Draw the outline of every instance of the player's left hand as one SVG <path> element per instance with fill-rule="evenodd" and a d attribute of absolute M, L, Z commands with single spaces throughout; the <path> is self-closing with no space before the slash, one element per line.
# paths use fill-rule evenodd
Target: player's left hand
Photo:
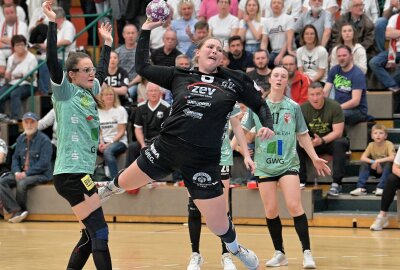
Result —
<path fill-rule="evenodd" d="M 313 164 L 318 174 L 319 175 L 324 176 L 329 175 L 331 174 L 331 170 L 327 164 L 329 162 L 325 160 L 320 158 L 316 158 L 318 159 L 313 160 Z"/>
<path fill-rule="evenodd" d="M 257 138 L 258 136 L 261 140 L 270 139 L 275 136 L 274 130 L 273 132 L 271 129 L 264 127 L 263 127 L 259 129 L 257 133 Z"/>
<path fill-rule="evenodd" d="M 112 26 L 111 24 L 107 22 L 108 23 L 101 23 L 100 27 L 98 29 L 101 36 L 105 41 L 105 42 L 107 45 L 111 45 L 113 41 L 112 30 Z"/>

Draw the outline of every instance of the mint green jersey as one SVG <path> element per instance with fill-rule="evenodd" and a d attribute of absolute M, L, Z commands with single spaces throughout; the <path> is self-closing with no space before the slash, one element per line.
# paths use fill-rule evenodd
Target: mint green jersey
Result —
<path fill-rule="evenodd" d="M 93 89 L 86 90 L 75 85 L 69 82 L 65 74 L 60 85 L 51 82 L 52 92 L 53 90 L 52 100 L 56 115 L 58 140 L 57 143 L 57 157 L 55 163 L 54 175 L 65 173 L 83 173 L 92 174 L 94 171 L 97 153 L 99 138 L 99 120 L 97 108 L 95 101 L 90 91 L 96 96 L 100 90 L 99 80 L 95 79 Z"/>
<path fill-rule="evenodd" d="M 228 120 L 225 127 L 226 130 L 224 134 L 221 150 L 220 166 L 232 166 L 233 164 L 233 152 L 230 144 L 229 133 L 229 120 Z M 233 109 L 230 114 L 229 118 L 235 117 L 240 114 L 240 106 L 236 103 Z"/>
<path fill-rule="evenodd" d="M 271 177 L 278 176 L 288 171 L 299 171 L 300 164 L 296 149 L 297 133 L 303 134 L 308 132 L 306 124 L 299 105 L 288 97 L 284 97 L 282 101 L 277 103 L 273 103 L 268 99 L 266 100 L 273 118 L 273 124 L 275 135 L 272 139 L 261 141 L 257 136 L 255 140 L 255 154 L 254 158 L 256 167 L 255 176 L 266 177 Z M 258 117 L 253 111 L 248 111 L 242 121 L 242 125 L 245 129 L 250 130 L 255 126 L 257 132 L 262 126 Z"/>

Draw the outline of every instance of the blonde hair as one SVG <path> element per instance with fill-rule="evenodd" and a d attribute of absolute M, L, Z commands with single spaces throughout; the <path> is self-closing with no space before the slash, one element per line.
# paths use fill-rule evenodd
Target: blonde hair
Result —
<path fill-rule="evenodd" d="M 373 125 L 371 131 L 371 133 L 376 130 L 380 130 L 384 131 L 384 132 L 387 136 L 387 129 L 385 125 L 381 124 L 378 123 L 378 124 Z"/>
<path fill-rule="evenodd" d="M 255 21 L 260 22 L 261 20 L 261 12 L 260 1 L 258 0 L 247 0 L 245 6 L 245 12 L 248 16 L 247 8 L 247 4 L 251 1 L 254 1 L 258 7 L 257 13 L 255 19 Z"/>
<path fill-rule="evenodd" d="M 105 108 L 104 101 L 102 99 L 103 95 L 107 93 L 113 93 L 114 98 L 113 107 L 116 108 L 120 106 L 121 106 L 120 103 L 118 95 L 115 92 L 112 86 L 106 86 L 108 87 L 104 87 L 98 96 L 101 103 L 99 106 L 100 109 L 104 109 Z"/>
<path fill-rule="evenodd" d="M 181 9 L 183 5 L 187 5 L 191 6 L 192 10 L 193 13 L 194 11 L 194 4 L 192 0 L 181 0 L 178 4 L 177 9 L 178 15 L 181 16 L 182 16 Z"/>

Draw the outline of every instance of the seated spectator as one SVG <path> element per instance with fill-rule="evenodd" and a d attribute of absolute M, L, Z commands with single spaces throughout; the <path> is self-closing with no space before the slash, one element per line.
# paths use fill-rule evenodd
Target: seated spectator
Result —
<path fill-rule="evenodd" d="M 7 212 L 13 214 L 8 221 L 12 223 L 17 223 L 22 221 L 28 216 L 27 205 L 27 193 L 29 189 L 37 185 L 45 183 L 52 179 L 52 168 L 51 164 L 52 148 L 50 140 L 45 134 L 38 130 L 38 118 L 36 114 L 29 112 L 24 114 L 22 124 L 24 132 L 17 139 L 14 153 L 12 157 L 12 173 L 7 174 L 0 177 L 0 197 Z M 11 188 L 16 187 L 16 194 L 15 199 Z"/>
<path fill-rule="evenodd" d="M 375 53 L 374 39 L 375 35 L 375 27 L 372 21 L 365 15 L 364 11 L 363 0 L 352 0 L 350 7 L 348 12 L 340 16 L 334 24 L 332 28 L 331 42 L 329 47 L 331 48 L 338 44 L 338 41 L 340 34 L 341 25 L 345 23 L 351 23 L 356 30 L 357 36 L 357 43 L 359 43 L 365 48 L 370 59 Z"/>
<path fill-rule="evenodd" d="M 309 129 L 313 145 L 315 150 L 318 155 L 325 154 L 333 155 L 333 182 L 328 194 L 334 196 L 339 196 L 341 183 L 345 173 L 346 152 L 349 146 L 349 141 L 344 135 L 344 117 L 343 112 L 339 104 L 335 101 L 325 97 L 324 98 L 323 87 L 320 82 L 312 82 L 308 89 L 308 101 L 301 105 L 301 109 L 306 123 Z M 298 144 L 297 151 L 300 161 L 300 183 L 304 186 L 307 180 L 307 170 L 306 163 L 308 156 L 303 147 Z"/>
<path fill-rule="evenodd" d="M 251 53 L 256 52 L 260 47 L 263 27 L 261 20 L 261 13 L 260 4 L 258 0 L 246 0 L 239 3 L 246 2 L 245 10 L 244 14 L 243 19 L 240 20 L 239 24 L 238 35 L 241 37 L 245 44 L 245 50 Z"/>
<path fill-rule="evenodd" d="M 333 19 L 336 13 L 339 9 L 339 7 L 337 3 L 337 0 L 323 0 L 323 2 L 322 9 L 329 12 L 330 14 Z M 310 0 L 305 0 L 301 2 L 303 2 L 302 11 L 303 13 L 310 10 L 311 9 Z"/>
<path fill-rule="evenodd" d="M 356 189 L 349 193 L 354 196 L 365 195 L 367 194 L 366 187 L 366 183 L 370 175 L 371 169 L 375 176 L 379 176 L 380 178 L 379 182 L 375 191 L 375 196 L 381 196 L 386 183 L 387 179 L 391 172 L 392 165 L 395 155 L 395 149 L 393 143 L 387 140 L 387 131 L 385 126 L 380 124 L 375 124 L 372 128 L 371 133 L 371 137 L 374 142 L 370 142 L 368 146 L 363 153 L 360 159 L 362 162 L 359 173 L 359 178 Z"/>
<path fill-rule="evenodd" d="M 330 38 L 332 25 L 332 21 L 331 14 L 323 9 L 321 8 L 323 1 L 315 0 L 310 0 L 311 10 L 303 13 L 301 15 L 292 26 L 293 27 L 288 29 L 288 54 L 297 55 L 293 47 L 295 44 L 295 33 L 299 34 L 306 25 L 312 24 L 316 28 L 318 36 L 319 45 L 326 47 Z"/>
<path fill-rule="evenodd" d="M 308 90 L 310 82 L 308 76 L 297 70 L 297 66 L 296 59 L 293 55 L 287 55 L 282 58 L 281 64 L 288 70 L 288 83 L 289 87 L 285 94 L 287 96 L 296 102 L 301 105 L 308 100 Z"/>
<path fill-rule="evenodd" d="M 57 131 L 56 133 L 57 128 L 57 124 L 55 112 L 54 108 L 52 108 L 43 118 L 39 120 L 38 125 L 38 130 L 42 131 L 46 129 L 51 126 L 52 128 L 52 138 L 51 140 L 53 152 L 52 150 L 52 161 L 55 161 L 57 152 Z"/>
<path fill-rule="evenodd" d="M 29 43 L 32 44 L 38 44 L 42 43 L 47 39 L 48 20 L 47 16 L 44 14 L 41 5 L 40 5 L 33 10 L 32 16 L 30 16 L 28 28 L 29 38 Z M 56 6 L 56 2 L 54 2 L 52 6 Z M 41 3 L 45 2 L 45 0 L 40 0 Z"/>
<path fill-rule="evenodd" d="M 228 44 L 228 39 L 233 36 L 237 35 L 238 30 L 239 26 L 239 21 L 237 17 L 229 13 L 229 7 L 231 3 L 231 0 L 217 0 L 218 8 L 218 14 L 213 16 L 207 20 L 210 28 L 210 36 L 214 37 L 220 40 L 223 44 L 224 49 Z"/>
<path fill-rule="evenodd" d="M 191 40 L 192 42 L 187 51 L 186 50 L 186 54 L 191 60 L 193 59 L 195 55 L 195 51 L 197 50 L 198 44 L 201 40 L 208 36 L 209 32 L 209 26 L 207 22 L 203 21 L 198 21 L 194 26 L 194 32 L 191 36 Z"/>
<path fill-rule="evenodd" d="M 228 52 L 230 62 L 228 66 L 228 68 L 235 70 L 240 70 L 246 72 L 248 72 L 254 69 L 253 57 L 251 53 L 244 50 L 244 47 L 243 42 L 240 37 L 236 35 L 229 38 L 228 42 L 229 50 L 229 54 Z"/>
<path fill-rule="evenodd" d="M 150 36 L 150 49 L 152 53 L 154 50 L 159 48 L 163 46 L 164 45 L 163 40 L 164 33 L 165 33 L 167 29 L 170 29 L 171 23 L 171 19 L 169 16 L 168 19 L 163 23 L 161 27 L 158 27 L 152 30 Z"/>
<path fill-rule="evenodd" d="M 207 21 L 213 16 L 217 15 L 218 13 L 218 4 L 216 0 L 202 0 L 202 1 L 198 15 L 198 19 L 201 20 Z M 230 0 L 230 6 L 229 13 L 235 16 L 239 15 L 238 14 L 238 0 Z"/>
<path fill-rule="evenodd" d="M 198 20 L 192 16 L 194 11 L 194 4 L 192 0 L 181 0 L 178 5 L 178 11 L 180 18 L 172 20 L 171 25 L 171 30 L 175 31 L 176 33 L 178 43 L 177 48 L 180 52 L 186 52 L 192 43 L 191 38 L 191 34 L 194 30 L 194 26 Z"/>
<path fill-rule="evenodd" d="M 269 63 L 269 68 L 273 68 L 274 66 L 279 64 L 284 55 L 286 54 L 288 46 L 287 45 L 287 36 L 286 31 L 293 28 L 292 26 L 294 22 L 293 17 L 283 12 L 284 4 L 284 0 L 272 0 L 271 2 L 272 16 L 266 17 L 263 21 L 263 34 L 261 43 L 260 48 L 264 50 L 268 50 L 269 45 L 271 49 Z"/>
<path fill-rule="evenodd" d="M 172 9 L 173 10 L 173 14 L 172 19 L 178 19 L 182 16 L 177 12 L 179 10 L 178 6 L 181 1 L 182 0 L 167 0 L 167 2 Z M 197 18 L 197 14 L 199 13 L 201 2 L 203 0 L 190 0 L 193 2 L 194 8 L 193 17 L 196 18 Z"/>
<path fill-rule="evenodd" d="M 365 48 L 359 43 L 357 43 L 357 36 L 356 31 L 354 27 L 351 23 L 344 23 L 341 27 L 340 32 L 340 36 L 338 40 L 338 45 L 333 48 L 330 57 L 330 68 L 338 64 L 336 52 L 338 46 L 342 44 L 346 45 L 352 49 L 353 59 L 354 64 L 360 68 L 365 75 L 367 72 L 367 57 Z"/>
<path fill-rule="evenodd" d="M 267 95 L 268 94 L 270 90 L 270 85 L 269 80 L 271 72 L 271 71 L 268 67 L 268 55 L 266 51 L 264 50 L 257 50 L 259 51 L 254 52 L 253 58 L 253 62 L 255 67 L 255 69 L 249 72 L 247 72 L 247 74 L 261 89 L 263 93 L 263 94 Z"/>
<path fill-rule="evenodd" d="M 400 10 L 400 1 L 396 0 L 385 0 L 384 6 L 383 9 L 382 17 L 379 17 L 375 23 L 375 42 L 377 53 L 379 53 L 386 50 L 385 45 L 386 39 L 386 35 L 385 35 L 388 22 L 388 20 Z"/>
<path fill-rule="evenodd" d="M 191 66 L 191 60 L 187 55 L 183 54 L 179 55 L 178 55 L 175 60 L 175 66 L 178 67 L 185 69 L 189 69 Z"/>
<path fill-rule="evenodd" d="M 132 105 L 132 101 L 128 94 L 129 76 L 126 70 L 119 66 L 119 55 L 115 51 L 111 51 L 107 75 L 104 80 L 103 87 L 107 86 L 111 86 L 117 95 L 121 105 L 126 108 L 128 108 Z"/>
<path fill-rule="evenodd" d="M 7 162 L 8 147 L 6 143 L 3 139 L 0 138 L 0 178 L 3 174 L 4 173 L 9 171 L 9 169 L 7 167 L 6 160 Z M 0 205 L 0 215 L 1 213 L 2 208 Z M 1 126 L 0 128 L 0 136 L 1 134 Z"/>
<path fill-rule="evenodd" d="M 292 16 L 295 20 L 298 19 L 302 12 L 302 8 L 301 3 L 304 1 L 292 0 L 284 0 L 284 5 L 283 9 L 284 13 L 285 13 Z M 261 16 L 264 17 L 268 17 L 272 16 L 271 4 L 271 0 L 258 0 L 260 4 Z M 244 17 L 246 5 L 246 0 L 241 0 L 239 3 L 238 19 L 243 19 Z"/>
<path fill-rule="evenodd" d="M 28 28 L 25 22 L 18 20 L 16 10 L 16 6 L 13 4 L 6 4 L 2 6 L 2 12 L 4 15 L 4 20 L 0 20 L 0 29 L 2 29 L 0 36 L 0 66 L 5 66 L 6 61 L 8 57 L 12 54 L 12 49 L 11 38 L 15 35 L 23 35 L 26 39 L 28 36 Z"/>
<path fill-rule="evenodd" d="M 359 3 L 359 5 L 363 5 L 365 15 L 375 24 L 379 16 L 379 9 L 378 2 L 375 0 L 363 0 L 363 3 Z M 340 15 L 342 15 L 348 12 L 350 8 L 351 5 L 354 5 L 353 0 L 342 0 L 341 4 Z"/>
<path fill-rule="evenodd" d="M 147 92 L 147 98 L 148 100 L 138 105 L 135 115 L 135 119 L 134 123 L 135 129 L 135 134 L 137 141 L 130 143 L 128 147 L 127 156 L 125 167 L 129 166 L 139 157 L 141 149 L 151 144 L 152 141 L 160 134 L 161 126 L 169 114 L 170 108 L 169 104 L 161 99 L 162 93 L 160 87 L 154 83 L 148 82 L 146 86 Z"/>
<path fill-rule="evenodd" d="M 331 68 L 329 72 L 327 82 L 325 85 L 324 90 L 325 96 L 329 96 L 329 95 L 333 87 L 332 95 L 334 95 L 334 99 L 339 103 L 344 112 L 345 120 L 345 124 L 350 126 L 363 121 L 367 121 L 367 113 L 368 109 L 366 95 L 366 79 L 360 68 L 353 64 L 351 48 L 345 45 L 340 45 L 337 49 L 337 58 L 339 64 Z"/>
<path fill-rule="evenodd" d="M 116 176 L 118 172 L 117 157 L 126 151 L 128 143 L 126 130 L 128 119 L 128 115 L 125 109 L 120 105 L 118 97 L 112 87 L 106 87 L 100 92 L 99 98 L 101 101 L 99 110 L 100 132 L 100 141 L 98 151 L 102 153 L 105 162 L 105 166 L 108 166 L 111 180 Z"/>
<path fill-rule="evenodd" d="M 382 194 L 381 202 L 380 211 L 377 217 L 374 222 L 369 228 L 374 231 L 379 231 L 389 226 L 389 222 L 388 218 L 387 213 L 392 202 L 393 202 L 396 195 L 396 191 L 400 188 L 400 148 L 396 154 L 392 168 L 392 174 L 390 174 L 388 178 Z"/>
<path fill-rule="evenodd" d="M 24 77 L 36 67 L 38 63 L 35 56 L 27 50 L 27 39 L 22 35 L 14 35 L 11 42 L 14 52 L 7 61 L 7 66 L 5 76 L 6 84 L 0 88 L 0 95 L 7 93 L 8 89 L 15 85 Z M 0 113 L 4 113 L 4 104 L 6 100 L 10 99 L 11 105 L 11 114 L 10 118 L 17 122 L 22 117 L 22 101 L 30 96 L 31 92 L 31 85 L 36 85 L 36 75 L 34 74 L 27 78 L 18 85 L 12 92 L 7 94 L 0 102 Z"/>
<path fill-rule="evenodd" d="M 151 55 L 151 59 L 154 65 L 169 66 L 174 66 L 175 64 L 175 59 L 178 55 L 182 54 L 177 48 L 177 37 L 175 32 L 171 30 L 167 30 L 164 34 L 163 38 L 164 46 L 158 49 L 154 50 L 152 54 Z"/>
<path fill-rule="evenodd" d="M 328 67 L 328 53 L 323 46 L 319 45 L 319 41 L 316 29 L 313 25 L 306 25 L 303 30 L 301 34 L 301 43 L 302 47 L 298 48 L 296 53 L 298 60 L 297 64 L 300 72 L 306 74 L 309 78 L 311 83 L 317 81 L 326 82 Z"/>
<path fill-rule="evenodd" d="M 397 65 L 400 60 L 400 37 L 399 33 L 400 29 L 400 25 L 399 24 L 400 18 L 399 14 L 394 14 L 389 20 L 386 30 L 386 38 L 390 39 L 389 46 L 387 50 L 381 52 L 375 56 L 369 61 L 369 65 L 376 77 L 386 88 L 394 93 L 398 93 L 400 91 L 399 70 L 397 69 Z M 392 70 L 396 70 L 393 75 L 388 72 Z"/>
<path fill-rule="evenodd" d="M 18 0 L 1 0 L 0 3 L 0 21 L 4 21 L 5 17 L 3 11 L 4 6 L 9 5 L 14 5 L 16 9 L 16 13 L 18 20 L 22 22 L 26 22 L 27 20 L 26 14 L 24 10 L 19 4 L 20 1 Z"/>

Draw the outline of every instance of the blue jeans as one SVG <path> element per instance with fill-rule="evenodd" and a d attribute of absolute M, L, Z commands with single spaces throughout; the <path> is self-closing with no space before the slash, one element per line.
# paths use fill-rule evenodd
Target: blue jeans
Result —
<path fill-rule="evenodd" d="M 110 174 L 110 178 L 114 178 L 117 175 L 118 171 L 117 157 L 121 154 L 125 152 L 127 148 L 125 144 L 121 142 L 115 142 L 105 148 L 103 155 L 103 156 L 105 163 L 105 165 L 109 167 Z"/>
<path fill-rule="evenodd" d="M 48 68 L 46 64 L 45 64 L 41 66 L 38 71 L 39 76 L 38 81 L 39 91 L 43 94 L 47 95 L 49 93 L 50 83 L 50 76 Z M 43 60 L 39 60 L 39 64 L 45 61 L 43 61 Z"/>
<path fill-rule="evenodd" d="M 0 100 L 0 113 L 4 113 L 4 104 L 6 100 L 10 99 L 11 101 L 11 113 L 10 117 L 17 120 L 22 118 L 22 100 L 23 100 L 29 97 L 31 92 L 30 93 L 31 88 L 30 84 L 24 84 L 26 85 L 21 85 L 14 89 L 11 93 L 7 94 L 4 98 Z M 7 84 L 0 88 L 0 95 L 1 95 L 7 91 L 13 85 Z"/>
<path fill-rule="evenodd" d="M 370 175 L 372 169 L 370 164 L 363 162 L 360 167 L 359 174 L 359 179 L 357 185 L 358 188 L 365 188 L 366 184 L 367 181 Z M 392 170 L 392 163 L 390 162 L 386 162 L 381 164 L 382 168 L 382 173 L 380 174 L 376 173 L 376 175 L 380 175 L 380 179 L 378 184 L 377 187 L 378 188 L 384 189 L 385 185 L 390 174 Z"/>
<path fill-rule="evenodd" d="M 260 49 L 260 43 L 255 43 L 257 44 L 246 44 L 245 47 L 245 51 L 247 51 L 253 54 Z"/>
<path fill-rule="evenodd" d="M 388 21 L 389 20 L 384 17 L 379 17 L 376 22 L 375 25 L 375 42 L 376 48 L 378 53 L 385 51 L 385 44 L 386 38 L 385 33 L 388 22 Z"/>
<path fill-rule="evenodd" d="M 371 69 L 380 82 L 387 88 L 392 87 L 398 87 L 398 85 L 397 81 L 400 81 L 400 70 L 396 69 L 395 75 L 390 75 L 388 71 L 385 67 L 388 61 L 388 51 L 383 51 L 379 53 L 379 54 L 375 56 L 369 61 L 369 65 Z M 396 57 L 396 62 L 397 64 L 400 60 L 400 52 L 397 52 Z"/>
<path fill-rule="evenodd" d="M 358 108 L 353 108 L 355 109 L 347 109 L 343 110 L 344 115 L 345 119 L 345 124 L 348 125 L 352 125 L 356 124 L 360 122 L 363 122 L 367 120 L 367 115 L 361 112 Z"/>

